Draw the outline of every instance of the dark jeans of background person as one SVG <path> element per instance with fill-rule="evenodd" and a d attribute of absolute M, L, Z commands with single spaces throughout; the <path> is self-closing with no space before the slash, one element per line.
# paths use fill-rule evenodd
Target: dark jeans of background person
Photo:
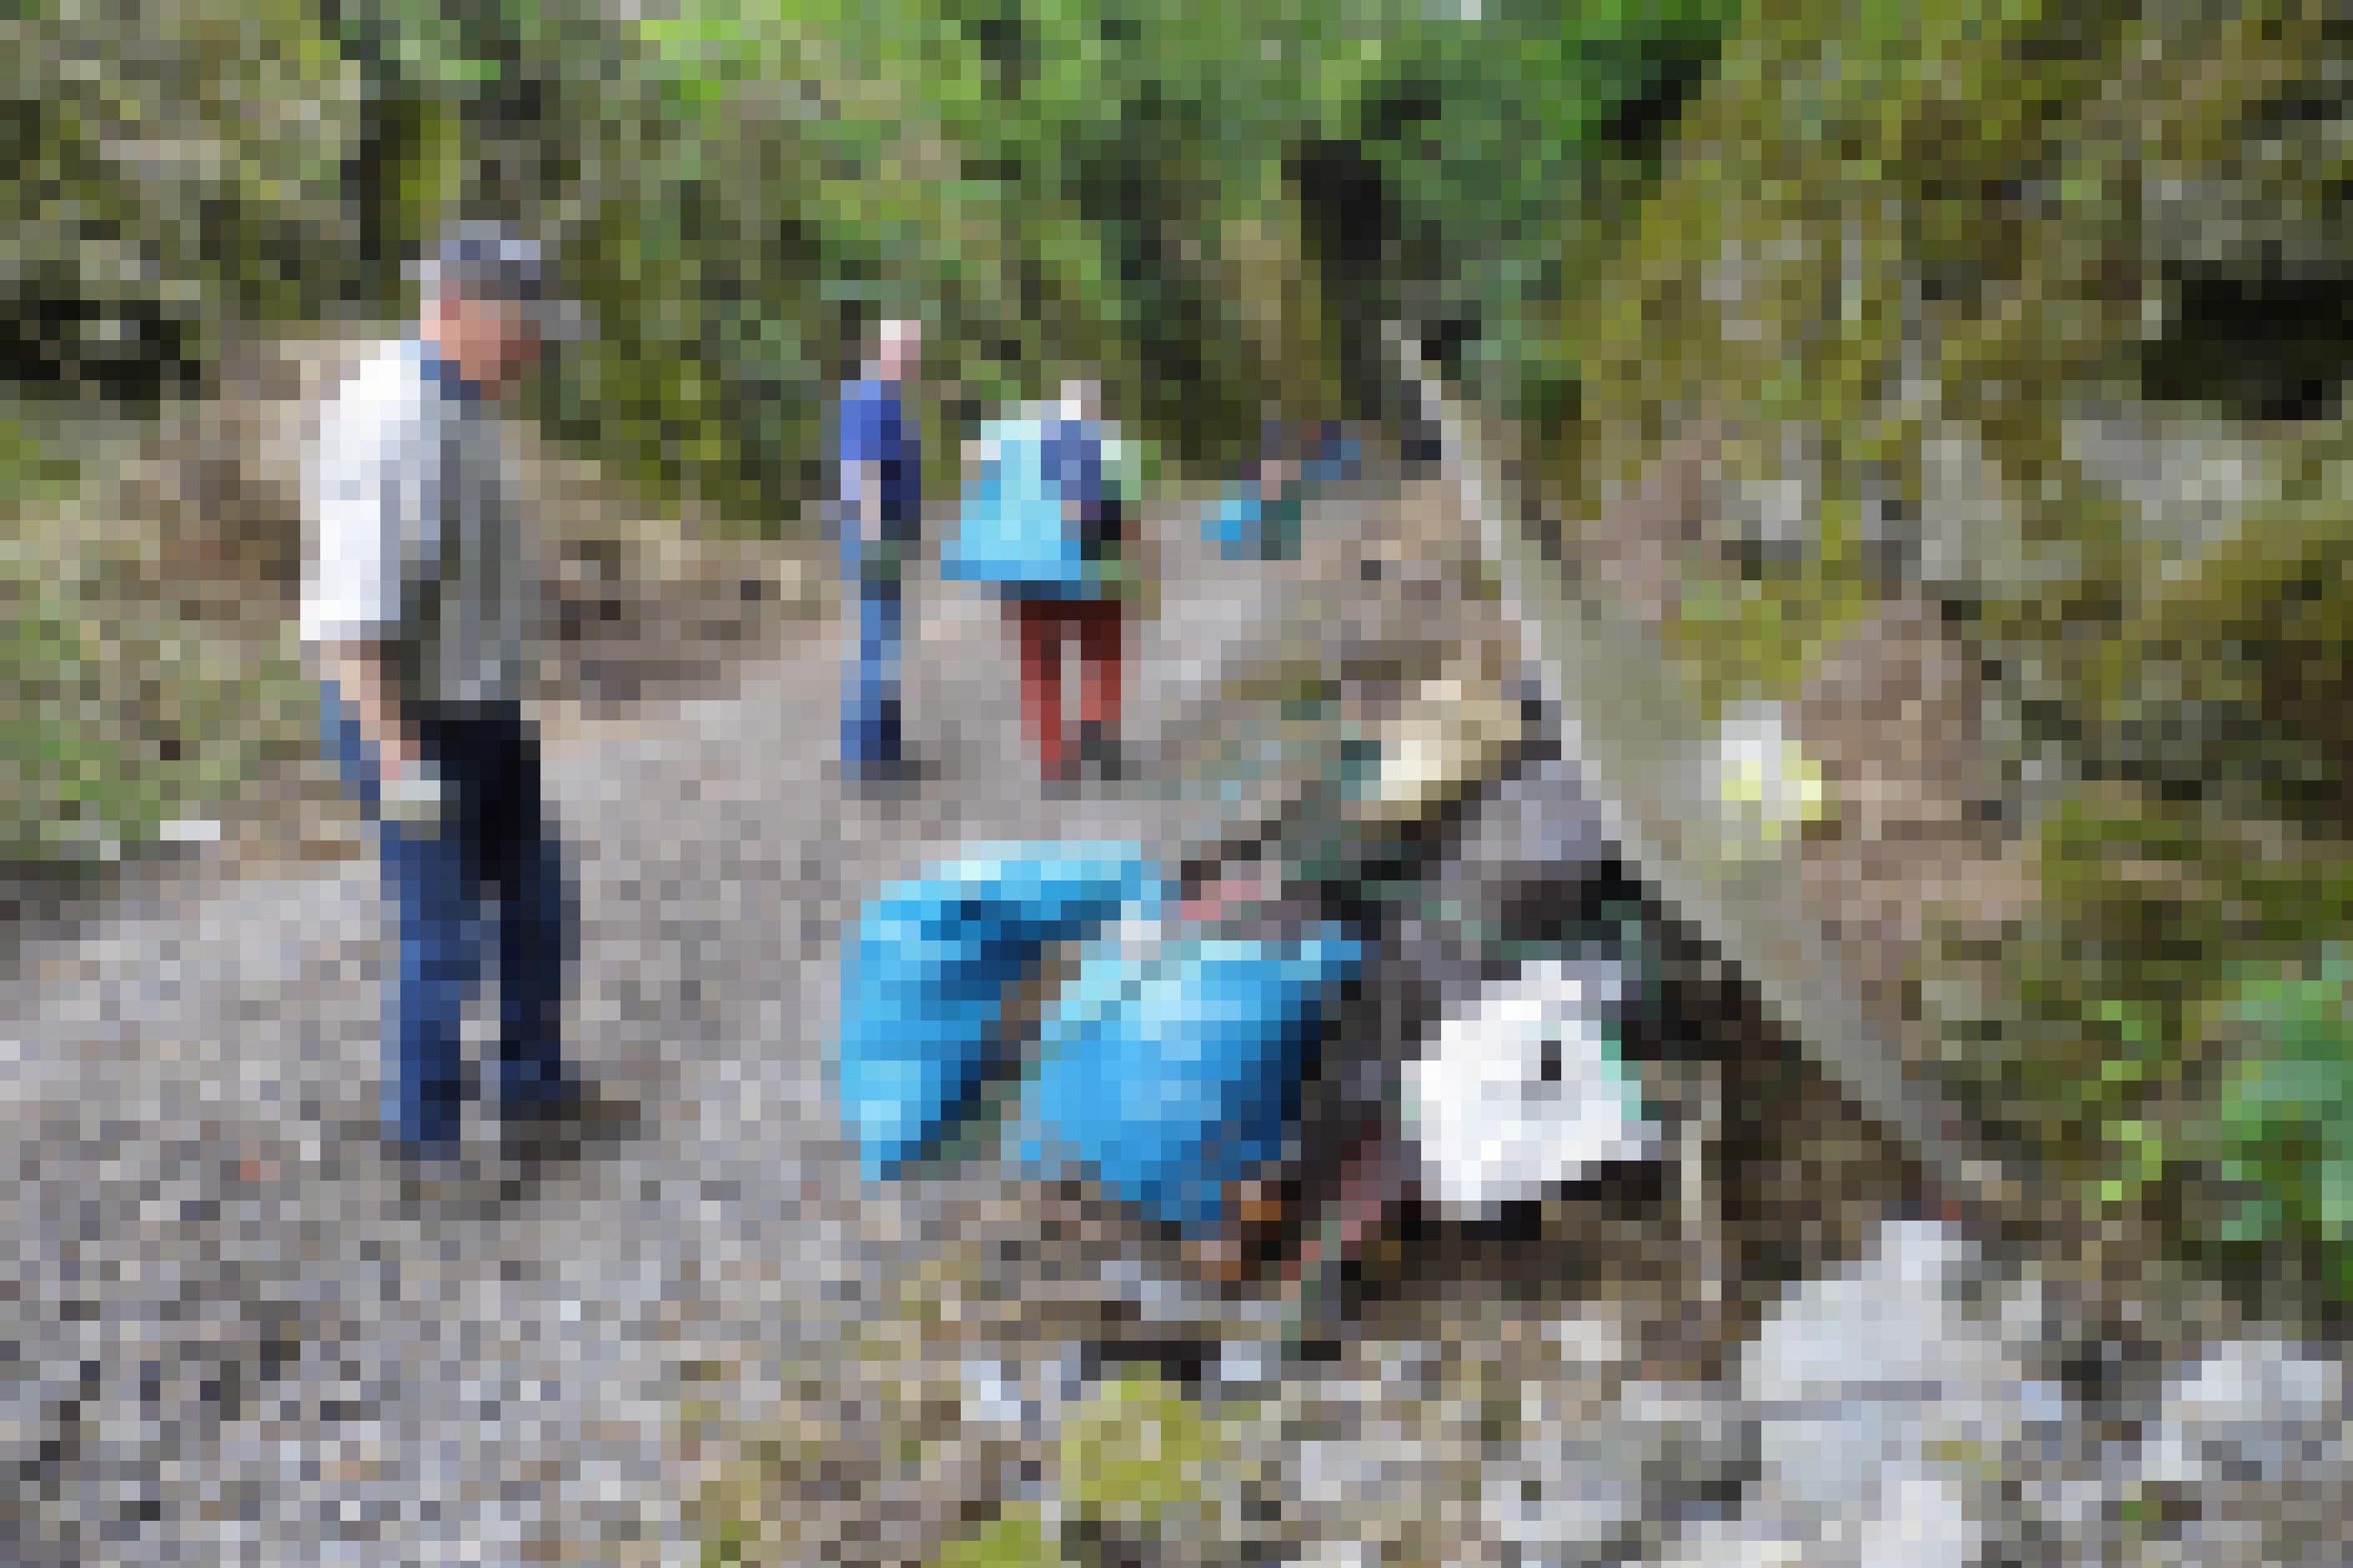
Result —
<path fill-rule="evenodd" d="M 378 767 L 350 709 L 328 682 L 322 701 L 330 744 L 347 784 L 369 813 L 377 837 L 387 900 L 396 910 L 399 962 L 385 1005 L 384 1119 L 388 1134 L 414 1154 L 447 1154 L 457 1143 L 462 1092 L 461 1022 L 488 952 L 495 957 L 500 1001 L 499 1079 L 501 1113 L 529 1117 L 562 1109 L 576 1088 L 562 1065 L 561 1011 L 572 929 L 562 854 L 543 807 L 540 762 L 531 728 L 513 703 L 455 711 L 428 708 L 415 719 L 419 752 L 453 792 L 454 803 L 438 834 L 425 835 L 376 817 Z"/>

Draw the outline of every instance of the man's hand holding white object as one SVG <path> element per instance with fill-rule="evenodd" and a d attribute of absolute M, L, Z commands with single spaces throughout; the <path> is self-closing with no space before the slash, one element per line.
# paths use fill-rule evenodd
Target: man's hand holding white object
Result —
<path fill-rule="evenodd" d="M 382 816 L 410 833 L 423 837 L 438 836 L 445 824 L 451 798 L 447 785 L 436 772 L 425 766 L 409 766 L 392 772 L 384 781 L 381 792 Z"/>

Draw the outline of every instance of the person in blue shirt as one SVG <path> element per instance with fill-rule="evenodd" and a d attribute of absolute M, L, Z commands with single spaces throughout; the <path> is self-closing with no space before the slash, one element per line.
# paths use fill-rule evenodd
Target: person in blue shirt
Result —
<path fill-rule="evenodd" d="M 905 387 L 921 358 L 922 327 L 913 319 L 891 319 L 877 327 L 861 378 L 846 388 L 839 411 L 840 519 L 845 582 L 857 591 L 858 644 L 845 683 L 842 716 L 842 762 L 853 777 L 871 782 L 894 779 L 905 770 L 900 693 L 902 631 L 902 582 L 906 563 L 919 539 L 921 451 L 916 426 L 905 405 Z"/>

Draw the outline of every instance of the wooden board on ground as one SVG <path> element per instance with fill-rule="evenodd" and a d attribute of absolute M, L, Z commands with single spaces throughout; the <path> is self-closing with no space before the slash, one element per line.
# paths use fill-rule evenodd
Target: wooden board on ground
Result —
<path fill-rule="evenodd" d="M 1555 531 L 1504 437 L 1417 368 L 1416 379 L 1440 424 L 1464 535 L 1479 539 L 1556 689 L 1571 753 L 1581 758 L 1616 838 L 1654 887 L 1737 966 L 1797 1041 L 1865 1110 L 1898 1133 L 1952 1198 L 2007 1216 L 2017 1213 L 2024 1192 L 1925 1070 L 1936 1054 L 1910 1015 L 1905 984 L 1922 941 L 1922 916 L 2000 865 L 2000 844 L 1971 824 L 1974 717 L 1967 663 L 1918 607 L 1892 604 L 1824 665 L 1796 708 L 1796 724 L 1836 766 L 1850 807 L 1828 826 L 1762 850 L 1734 842 L 1705 775 L 1715 731 L 1672 671 L 1656 632 L 1672 577 L 1608 566 L 1646 560 L 1638 509 Z M 1641 493 L 1671 509 L 1684 490 L 1662 471 Z"/>

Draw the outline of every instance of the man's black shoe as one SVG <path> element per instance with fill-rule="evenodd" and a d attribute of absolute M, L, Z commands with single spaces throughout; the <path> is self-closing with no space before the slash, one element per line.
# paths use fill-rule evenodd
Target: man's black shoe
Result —
<path fill-rule="evenodd" d="M 617 1140 L 631 1134 L 638 1124 L 638 1109 L 635 1103 L 614 1095 L 595 1083 L 583 1081 L 570 1085 L 554 1097 L 502 1109 L 501 1131 L 509 1152 L 525 1158 L 569 1157 L 586 1142 Z"/>
<path fill-rule="evenodd" d="M 899 799 L 918 789 L 936 770 L 911 757 L 896 761 L 850 765 L 844 770 L 849 787 L 859 795 L 876 799 Z"/>
<path fill-rule="evenodd" d="M 1078 756 L 1081 765 L 1089 770 L 1102 782 L 1117 784 L 1129 778 L 1131 769 L 1122 748 L 1102 724 L 1082 723 L 1080 728 Z"/>

